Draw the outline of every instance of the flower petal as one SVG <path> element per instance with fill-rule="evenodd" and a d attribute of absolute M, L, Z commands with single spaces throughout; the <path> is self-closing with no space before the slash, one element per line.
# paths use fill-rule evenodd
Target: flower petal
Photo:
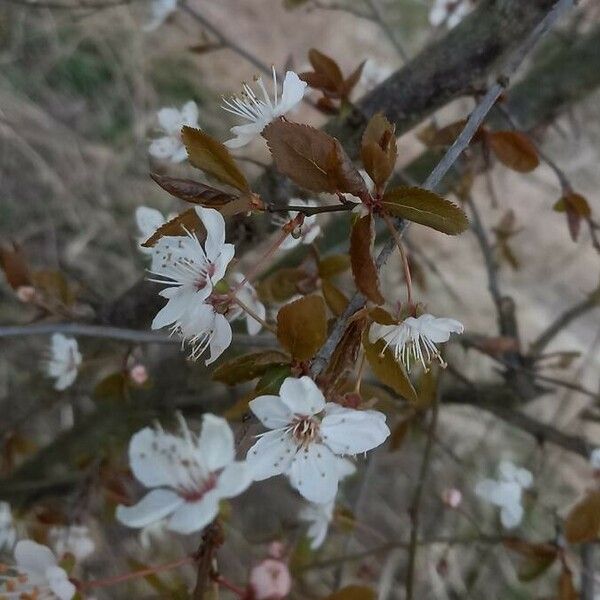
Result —
<path fill-rule="evenodd" d="M 67 574 L 65 570 L 57 566 L 53 566 L 46 569 L 45 576 L 48 582 L 50 590 L 61 600 L 70 600 L 75 594 L 77 590 L 74 584 L 70 582 Z"/>
<path fill-rule="evenodd" d="M 248 465 L 244 462 L 237 461 L 227 465 L 220 474 L 218 478 L 216 490 L 221 498 L 229 498 L 237 496 L 247 489 L 252 482 L 252 472 Z"/>
<path fill-rule="evenodd" d="M 280 391 L 281 399 L 290 410 L 295 414 L 309 416 L 319 413 L 325 408 L 325 400 L 323 395 L 313 380 L 307 376 L 302 376 L 301 378 L 287 377 L 281 386 Z"/>
<path fill-rule="evenodd" d="M 207 234 L 206 240 L 204 246 L 207 258 L 212 262 L 218 257 L 222 250 L 225 240 L 225 222 L 223 217 L 217 210 L 203 207 L 196 207 L 196 211 L 206 230 Z"/>
<path fill-rule="evenodd" d="M 153 208 L 143 206 L 139 206 L 136 210 L 135 215 L 137 227 L 144 238 L 150 237 L 165 221 L 161 212 Z"/>
<path fill-rule="evenodd" d="M 51 550 L 47 547 L 30 540 L 22 540 L 17 543 L 14 551 L 14 555 L 17 567 L 20 569 L 42 575 L 49 567 L 57 565 L 57 559 Z"/>
<path fill-rule="evenodd" d="M 199 531 L 215 519 L 219 510 L 219 497 L 216 490 L 211 490 L 202 496 L 201 500 L 194 502 L 186 502 L 176 510 L 169 520 L 167 528 L 172 531 L 183 534 L 187 534 Z"/>
<path fill-rule="evenodd" d="M 257 441 L 248 451 L 246 457 L 246 463 L 250 467 L 254 481 L 262 480 L 285 473 L 289 468 L 297 450 L 297 446 L 294 442 L 289 434 L 282 430 L 274 430 L 262 434 Z"/>
<path fill-rule="evenodd" d="M 249 408 L 261 422 L 264 426 L 270 429 L 278 429 L 287 426 L 291 421 L 293 417 L 293 413 L 289 409 L 286 404 L 284 404 L 279 396 L 271 395 L 260 396 L 249 402 Z"/>
<path fill-rule="evenodd" d="M 169 515 L 185 503 L 184 499 L 171 490 L 160 488 L 151 491 L 147 494 L 136 504 L 132 506 L 118 505 L 116 512 L 116 518 L 123 524 L 129 527 L 136 528 L 140 528 L 162 519 Z"/>
<path fill-rule="evenodd" d="M 198 107 L 195 101 L 191 100 L 184 104 L 181 110 L 181 116 L 183 124 L 192 127 L 197 127 L 198 123 L 198 118 L 199 114 Z"/>
<path fill-rule="evenodd" d="M 232 462 L 235 457 L 235 449 L 233 432 L 227 421 L 223 418 L 210 414 L 205 414 L 203 418 L 202 430 L 198 441 L 197 448 L 199 459 L 212 472 L 219 470 Z"/>
<path fill-rule="evenodd" d="M 326 415 L 321 422 L 321 431 L 323 442 L 337 455 L 356 454 L 370 450 L 382 444 L 391 433 L 385 422 L 385 416 L 377 411 L 363 411 L 340 407 L 342 410 L 337 409 L 333 412 L 326 409 Z"/>
<path fill-rule="evenodd" d="M 163 136 L 152 141 L 148 150 L 150 155 L 158 159 L 168 159 L 176 152 L 180 145 L 179 139 L 169 136 Z"/>
<path fill-rule="evenodd" d="M 205 361 L 206 366 L 212 363 L 230 346 L 232 340 L 232 331 L 231 326 L 225 317 L 221 314 L 215 314 L 213 334 L 210 341 L 210 355 L 209 359 Z"/>
<path fill-rule="evenodd" d="M 157 114 L 157 118 L 160 126 L 163 130 L 166 133 L 170 136 L 178 136 L 182 123 L 182 116 L 179 110 L 171 107 L 159 109 Z"/>
<path fill-rule="evenodd" d="M 303 98 L 307 86 L 306 82 L 302 81 L 296 73 L 292 71 L 287 71 L 285 77 L 283 84 L 282 95 L 280 100 L 274 112 L 274 117 L 282 116 L 296 106 Z"/>
<path fill-rule="evenodd" d="M 219 254 L 214 260 L 213 264 L 214 272 L 211 278 L 212 282 L 216 283 L 222 279 L 225 275 L 226 269 L 233 258 L 235 254 L 235 245 L 227 243 L 223 245 Z"/>
<path fill-rule="evenodd" d="M 508 529 L 516 527 L 521 523 L 523 516 L 524 511 L 521 505 L 516 503 L 503 506 L 501 510 L 500 515 L 501 522 L 504 527 Z"/>
<path fill-rule="evenodd" d="M 325 503 L 333 500 L 337 493 L 339 478 L 337 458 L 326 445 L 313 443 L 301 449 L 295 455 L 289 470 L 289 476 L 292 486 L 303 496 L 312 502 Z"/>

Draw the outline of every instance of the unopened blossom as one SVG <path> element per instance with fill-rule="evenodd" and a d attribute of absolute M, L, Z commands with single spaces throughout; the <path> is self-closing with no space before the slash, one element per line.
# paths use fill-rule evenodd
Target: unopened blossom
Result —
<path fill-rule="evenodd" d="M 452 333 L 462 333 L 465 329 L 459 321 L 448 318 L 437 318 L 430 314 L 424 314 L 418 317 L 409 317 L 400 323 L 389 325 L 384 325 L 377 323 L 372 324 L 369 331 L 369 339 L 372 344 L 383 338 L 385 342 L 384 350 L 390 347 L 396 360 L 401 363 L 409 370 L 415 362 L 421 363 L 425 370 L 433 359 L 438 360 L 443 367 L 445 364 L 436 345 L 448 341 Z"/>
<path fill-rule="evenodd" d="M 60 391 L 64 390 L 73 384 L 77 376 L 79 367 L 82 361 L 82 356 L 78 349 L 78 344 L 75 338 L 67 337 L 60 333 L 56 333 L 51 336 L 50 356 L 45 365 L 46 371 L 49 377 L 55 379 L 54 388 Z"/>
<path fill-rule="evenodd" d="M 444 504 L 450 508 L 455 509 L 461 504 L 462 500 L 462 493 L 459 489 L 455 488 L 448 488 L 443 490 L 441 497 Z"/>
<path fill-rule="evenodd" d="M 364 453 L 382 444 L 390 433 L 385 421 L 385 415 L 375 410 L 355 410 L 332 403 L 326 403 L 323 395 L 312 379 L 305 376 L 298 378 L 288 377 L 282 384 L 279 395 L 265 395 L 252 400 L 249 405 L 252 411 L 269 431 L 260 435 L 258 440 L 249 450 L 246 459 L 256 481 L 283 474 L 287 475 L 293 487 L 303 496 L 312 502 L 323 503 L 333 500 L 337 492 L 339 482 L 343 475 L 340 465 L 343 456 Z"/>
<path fill-rule="evenodd" d="M 595 471 L 600 471 L 600 448 L 596 448 L 591 452 L 590 457 L 590 463 L 592 467 Z"/>
<path fill-rule="evenodd" d="M 302 244 L 307 245 L 311 244 L 322 232 L 317 220 L 317 215 L 305 216 L 302 224 L 297 231 L 289 233 L 280 246 L 281 249 L 286 250 L 292 249 Z M 273 222 L 276 226 L 283 227 L 298 216 L 298 211 L 289 211 L 285 217 L 278 215 L 274 216 Z M 290 200 L 290 205 L 306 207 L 315 205 L 311 202 L 296 198 Z"/>
<path fill-rule="evenodd" d="M 500 517 L 502 525 L 506 528 L 513 528 L 519 525 L 523 517 L 522 496 L 523 490 L 531 487 L 533 480 L 531 472 L 526 469 L 515 466 L 512 462 L 502 461 L 498 466 L 499 479 L 485 479 L 477 483 L 475 493 L 483 499 L 500 508 Z"/>
<path fill-rule="evenodd" d="M 142 364 L 136 364 L 129 370 L 129 375 L 132 381 L 137 385 L 143 385 L 147 382 L 148 378 L 148 373 L 146 367 Z"/>
<path fill-rule="evenodd" d="M 163 24 L 172 13 L 176 11 L 178 0 L 153 0 L 151 7 L 151 20 L 143 26 L 144 31 L 149 32 L 156 30 Z"/>
<path fill-rule="evenodd" d="M 14 554 L 16 564 L 0 572 L 0 598 L 5 598 L 47 600 L 70 600 L 76 595 L 76 588 L 69 580 L 68 575 L 64 569 L 59 566 L 57 559 L 53 552 L 47 547 L 30 540 L 22 540 L 16 544 Z"/>
<path fill-rule="evenodd" d="M 0 501 L 0 554 L 5 551 L 11 551 L 16 541 L 17 534 L 13 517 L 10 505 L 6 502 Z"/>
<path fill-rule="evenodd" d="M 253 593 L 252 597 L 258 600 L 281 600 L 289 595 L 292 585 L 292 578 L 288 566 L 284 561 L 273 558 L 267 558 L 252 568 L 249 579 L 249 583 Z"/>
<path fill-rule="evenodd" d="M 254 314 L 264 321 L 266 317 L 266 309 L 263 303 L 261 302 L 255 289 L 246 279 L 241 273 L 234 273 L 231 277 L 233 284 L 234 294 L 244 306 L 249 308 Z M 231 321 L 243 314 L 245 314 L 247 330 L 250 335 L 255 335 L 259 333 L 262 327 L 262 323 L 254 318 L 249 312 L 244 310 L 238 305 L 233 304 L 230 309 L 227 315 Z"/>
<path fill-rule="evenodd" d="M 149 147 L 149 152 L 151 156 L 160 159 L 167 159 L 175 163 L 181 162 L 187 158 L 187 152 L 182 140 L 181 134 L 181 130 L 183 126 L 198 128 L 198 107 L 194 101 L 188 101 L 180 110 L 172 107 L 164 108 L 158 111 L 157 116 L 159 128 L 164 135 L 152 141 Z"/>
<path fill-rule="evenodd" d="M 236 461 L 233 433 L 226 420 L 211 414 L 205 414 L 201 433 L 198 437 L 190 431 L 184 419 L 180 416 L 181 430 L 179 435 L 167 433 L 159 428 L 144 428 L 132 437 L 129 448 L 130 466 L 135 477 L 145 486 L 152 489 L 134 506 L 119 506 L 116 513 L 117 519 L 128 527 L 142 528 L 168 517 L 166 528 L 177 533 L 187 534 L 201 530 L 218 515 L 220 499 L 237 496 L 246 489 L 251 482 L 251 473 L 245 463 Z"/>
<path fill-rule="evenodd" d="M 471 0 L 435 0 L 431 8 L 429 14 L 429 21 L 432 26 L 437 27 L 445 24 L 449 28 L 453 28 L 472 10 L 473 6 Z"/>
<path fill-rule="evenodd" d="M 63 527 L 52 527 L 49 531 L 48 538 L 51 545 L 58 556 L 62 557 L 66 554 L 72 554 L 75 558 L 77 562 L 81 562 L 90 556 L 95 551 L 95 543 L 87 526 L 77 525 Z"/>
<path fill-rule="evenodd" d="M 304 95 L 307 83 L 301 80 L 295 72 L 291 71 L 286 72 L 281 95 L 279 95 L 276 71 L 273 66 L 272 70 L 273 84 L 273 99 L 269 94 L 261 77 L 256 78 L 256 84 L 259 90 L 259 95 L 254 91 L 250 85 L 244 83 L 241 94 L 224 100 L 223 109 L 246 121 L 246 124 L 233 126 L 230 131 L 235 136 L 224 143 L 231 148 L 238 148 L 246 145 L 261 133 L 270 122 L 286 114 L 300 103 Z"/>
<path fill-rule="evenodd" d="M 15 293 L 20 302 L 29 303 L 34 300 L 36 295 L 36 291 L 34 287 L 29 285 L 22 285 L 17 288 Z"/>

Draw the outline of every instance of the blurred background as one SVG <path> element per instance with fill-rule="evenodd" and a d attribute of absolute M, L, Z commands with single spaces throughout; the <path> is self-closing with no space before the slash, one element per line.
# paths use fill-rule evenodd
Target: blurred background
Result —
<path fill-rule="evenodd" d="M 226 139 L 232 120 L 221 108 L 221 98 L 235 92 L 264 68 L 306 70 L 308 49 L 315 47 L 336 59 L 346 74 L 367 60 L 355 97 L 370 91 L 427 45 L 444 35 L 445 27 L 430 24 L 428 0 L 306 0 L 189 0 L 151 32 L 144 27 L 152 18 L 152 4 L 144 1 L 71 2 L 35 0 L 0 1 L 0 242 L 19 244 L 31 268 L 48 271 L 44 286 L 67 305 L 70 320 L 85 320 L 102 311 L 141 282 L 148 264 L 139 250 L 134 210 L 142 205 L 173 213 L 183 206 L 149 179 L 149 171 L 193 177 L 188 164 L 173 165 L 149 157 L 148 145 L 157 135 L 157 110 L 194 100 L 199 106 L 199 126 L 219 139 Z M 171 535 L 143 542 L 113 521 L 109 509 L 124 494 L 125 443 L 118 429 L 179 408 L 193 415 L 234 407 L 241 394 L 210 383 L 204 366 L 187 365 L 177 346 L 151 345 L 85 338 L 78 341 L 87 361 L 78 382 L 64 394 L 54 391 L 42 372 L 49 336 L 0 337 L 0 448 L 6 486 L 0 495 L 14 504 L 27 530 L 43 539 L 46 523 L 84 522 L 92 528 L 97 550 L 88 566 L 91 571 L 117 573 L 126 565 L 155 561 L 158 553 L 177 557 L 181 540 Z M 441 542 L 428 544 L 419 555 L 421 598 L 556 598 L 556 573 L 528 583 L 519 580 L 514 557 L 499 544 L 470 542 L 480 532 L 500 533 L 495 512 L 473 496 L 475 481 L 492 473 L 500 457 L 510 459 L 534 472 L 535 488 L 524 532 L 535 540 L 552 539 L 557 519 L 590 483 L 590 467 L 584 458 L 537 440 L 489 414 L 458 402 L 442 411 L 429 488 L 424 502 L 423 535 Z M 509 255 L 497 244 L 502 291 L 514 299 L 522 341 L 526 346 L 563 312 L 584 300 L 598 285 L 600 257 L 585 225 L 576 243 L 570 238 L 564 214 L 551 210 L 561 193 L 554 171 L 545 164 L 526 176 L 498 165 L 476 178 L 472 192 L 493 242 L 501 237 L 491 231 L 512 218 Z M 402 553 L 396 549 L 331 565 L 326 560 L 407 538 L 410 523 L 408 509 L 423 450 L 424 428 L 415 426 L 397 450 L 379 449 L 350 483 L 344 500 L 349 518 L 366 526 L 339 528 L 322 561 L 295 548 L 299 585 L 292 598 L 322 598 L 335 581 L 358 581 L 380 587 L 380 600 L 402 597 Z M 413 227 L 408 235 L 421 299 L 434 314 L 456 317 L 473 333 L 495 336 L 497 315 L 487 289 L 485 265 L 475 235 L 447 238 L 425 228 Z M 558 335 L 547 350 L 571 356 L 567 366 L 547 373 L 573 385 L 552 386 L 523 410 L 560 430 L 600 444 L 599 410 L 600 320 L 592 308 Z M 551 121 L 535 125 L 532 134 L 596 213 L 600 210 L 600 83 L 596 71 Z M 292 494 L 283 485 L 271 494 L 261 485 L 234 503 L 235 542 L 225 548 L 223 562 L 242 575 L 263 544 L 277 535 L 297 535 Z M 518 74 L 517 80 L 557 51 L 598 29 L 599 9 L 594 1 L 581 2 L 576 15 L 549 37 Z M 106 378 L 132 357 L 148 366 L 152 388 L 133 392 L 123 413 Z M 490 358 L 456 344 L 449 350 L 451 361 L 466 376 L 495 382 L 498 368 Z M 31 324 L 37 316 L 4 281 L 0 282 L 0 327 Z M 418 134 L 429 119 L 398 139 L 401 169 L 426 149 Z M 186 597 L 184 591 L 163 590 L 147 587 L 110 589 L 101 598 Z M 260 175 L 269 155 L 260 143 L 241 152 L 249 178 Z M 403 296 L 401 265 L 393 258 L 383 271 L 386 297 Z M 474 102 L 462 98 L 435 114 L 439 126 L 467 116 Z M 232 223 L 230 237 L 252 246 L 261 229 L 250 220 Z M 121 309 L 116 325 L 146 329 L 153 307 L 140 314 Z M 440 495 L 447 488 L 461 489 L 464 499 L 461 511 L 445 509 Z M 320 127 L 328 118 L 305 104 L 294 118 Z M 160 375 L 173 365 L 185 373 L 175 390 Z M 98 408 L 122 417 L 120 424 L 94 416 Z"/>

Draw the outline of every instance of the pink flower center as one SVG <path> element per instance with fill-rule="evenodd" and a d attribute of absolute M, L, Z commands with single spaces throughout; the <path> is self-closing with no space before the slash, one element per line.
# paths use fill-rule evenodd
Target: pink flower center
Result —
<path fill-rule="evenodd" d="M 195 287 L 197 291 L 201 290 L 205 287 L 207 283 L 214 274 L 216 269 L 214 263 L 208 263 L 206 269 L 201 272 L 198 276 L 195 281 Z"/>
<path fill-rule="evenodd" d="M 297 416 L 292 423 L 292 427 L 291 431 L 294 439 L 300 446 L 307 446 L 312 442 L 319 437 L 319 422 L 311 417 Z"/>
<path fill-rule="evenodd" d="M 216 487 L 217 483 L 217 476 L 212 472 L 207 479 L 203 481 L 199 487 L 195 489 L 182 489 L 180 492 L 181 497 L 187 502 L 196 502 L 201 500 L 205 494 Z M 183 464 L 186 461 L 182 461 Z"/>

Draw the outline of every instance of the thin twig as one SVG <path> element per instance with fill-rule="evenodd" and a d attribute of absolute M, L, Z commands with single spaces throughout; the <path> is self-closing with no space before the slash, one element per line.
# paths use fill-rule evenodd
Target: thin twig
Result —
<path fill-rule="evenodd" d="M 408 62 L 409 58 L 408 54 L 396 36 L 389 23 L 389 21 L 379 4 L 378 0 L 365 0 L 369 6 L 374 16 L 374 20 L 377 22 L 392 44 L 404 62 Z"/>

